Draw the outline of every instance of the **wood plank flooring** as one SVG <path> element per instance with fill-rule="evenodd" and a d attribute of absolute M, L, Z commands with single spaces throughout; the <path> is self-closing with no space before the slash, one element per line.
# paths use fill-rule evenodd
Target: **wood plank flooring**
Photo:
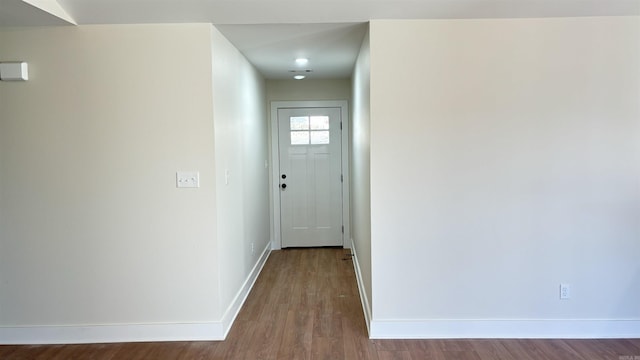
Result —
<path fill-rule="evenodd" d="M 319 249 L 295 249 L 276 251 L 272 253 L 226 340 L 218 342 L 185 342 L 20 346 L 0 346 L 0 359 L 65 359 L 307 359 L 362 359 L 385 360 L 389 359 L 466 360 L 558 360 L 572 359 L 593 360 L 640 360 L 640 339 L 586 340 L 368 340 L 352 263 L 347 250 L 323 248 Z"/>

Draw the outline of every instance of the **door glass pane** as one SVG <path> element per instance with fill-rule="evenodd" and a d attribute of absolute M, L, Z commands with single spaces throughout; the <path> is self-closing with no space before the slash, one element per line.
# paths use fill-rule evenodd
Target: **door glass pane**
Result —
<path fill-rule="evenodd" d="M 329 136 L 329 131 L 311 131 L 311 144 L 329 144 L 330 137 Z"/>
<path fill-rule="evenodd" d="M 311 116 L 310 119 L 310 129 L 313 130 L 328 130 L 329 128 L 329 116 Z"/>
<path fill-rule="evenodd" d="M 301 116 L 303 117 L 290 117 L 290 129 L 293 130 L 308 130 L 309 128 L 309 117 L 305 116 Z"/>
<path fill-rule="evenodd" d="M 309 144 L 309 132 L 307 131 L 292 131 L 290 132 L 291 136 L 291 144 L 294 145 L 305 145 Z"/>

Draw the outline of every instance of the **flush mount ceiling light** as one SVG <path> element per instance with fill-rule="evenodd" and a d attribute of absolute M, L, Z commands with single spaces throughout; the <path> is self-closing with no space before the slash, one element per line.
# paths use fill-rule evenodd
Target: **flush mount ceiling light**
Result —
<path fill-rule="evenodd" d="M 306 58 L 297 58 L 296 60 L 295 58 L 295 63 L 299 66 L 303 66 L 307 64 L 310 61 Z"/>
<path fill-rule="evenodd" d="M 305 78 L 307 76 L 301 75 L 296 75 L 295 74 L 294 79 L 299 80 L 301 80 Z"/>

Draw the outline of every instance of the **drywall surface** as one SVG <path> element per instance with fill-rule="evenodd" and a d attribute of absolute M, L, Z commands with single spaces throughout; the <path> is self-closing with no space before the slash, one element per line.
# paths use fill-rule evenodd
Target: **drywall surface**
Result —
<path fill-rule="evenodd" d="M 261 75 L 244 57 L 218 30 L 213 28 L 213 79 L 214 89 L 213 98 L 215 125 L 217 189 L 219 261 L 222 309 L 234 312 L 228 307 L 239 304 L 235 299 L 256 263 L 270 241 L 269 208 L 267 126 L 264 81 Z"/>
<path fill-rule="evenodd" d="M 29 62 L 30 80 L 26 82 L 0 82 L 0 327 L 199 323 L 215 322 L 220 319 L 216 234 L 214 132 L 212 102 L 211 25 L 202 24 L 181 25 L 134 25 L 4 29 L 0 33 L 1 60 L 20 60 Z M 200 188 L 176 189 L 176 174 L 178 170 L 200 172 Z"/>
<path fill-rule="evenodd" d="M 294 101 L 317 100 L 349 100 L 351 96 L 351 85 L 349 79 L 324 79 L 320 80 L 306 79 L 304 80 L 266 80 L 266 93 L 268 104 L 272 101 Z"/>
<path fill-rule="evenodd" d="M 420 336 L 420 321 L 523 319 L 640 320 L 640 106 L 640 18 L 634 17 L 550 18 L 546 19 L 373 21 L 370 28 L 371 64 L 371 229 L 373 321 L 385 322 L 416 322 L 416 333 L 404 333 L 404 337 Z M 571 300 L 559 300 L 559 283 L 572 284 Z M 580 333 L 580 322 L 570 324 L 558 334 Z M 610 335 L 605 327 L 595 330 L 594 335 Z M 640 334 L 637 320 L 628 334 Z M 552 334 L 543 328 L 538 335 Z"/>
<path fill-rule="evenodd" d="M 364 308 L 367 318 L 371 318 L 370 305 L 372 300 L 371 283 L 372 272 L 371 265 L 371 219 L 370 196 L 370 61 L 369 35 L 366 35 L 356 62 L 352 79 L 352 85 L 353 93 L 352 97 L 351 146 L 350 176 L 351 198 L 351 224 L 353 244 L 353 251 L 356 255 L 356 259 L 358 267 L 360 285 L 365 297 Z"/>

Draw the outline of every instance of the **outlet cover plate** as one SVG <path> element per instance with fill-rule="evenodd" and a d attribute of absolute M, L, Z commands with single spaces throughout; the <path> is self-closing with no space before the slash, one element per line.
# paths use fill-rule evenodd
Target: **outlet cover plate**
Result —
<path fill-rule="evenodd" d="M 561 300 L 565 300 L 570 299 L 571 295 L 571 285 L 569 284 L 563 283 L 561 284 L 560 285 L 560 298 Z"/>

